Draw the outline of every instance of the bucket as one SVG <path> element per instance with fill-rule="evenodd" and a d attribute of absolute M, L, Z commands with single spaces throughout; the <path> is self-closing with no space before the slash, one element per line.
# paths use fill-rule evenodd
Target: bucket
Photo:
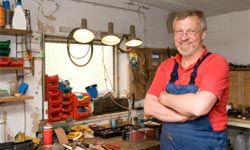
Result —
<path fill-rule="evenodd" d="M 88 94 L 89 93 L 91 96 L 91 98 L 96 98 L 98 96 L 97 85 L 98 84 L 94 84 L 89 86 L 88 86 L 85 88 Z"/>
<path fill-rule="evenodd" d="M 5 127 L 6 123 L 5 125 L 5 120 L 4 119 L 0 119 L 0 143 L 2 143 L 6 142 L 5 139 L 5 133 L 6 135 Z"/>

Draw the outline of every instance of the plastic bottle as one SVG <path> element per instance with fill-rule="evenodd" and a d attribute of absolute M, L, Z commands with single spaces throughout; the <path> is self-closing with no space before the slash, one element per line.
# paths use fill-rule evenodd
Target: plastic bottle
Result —
<path fill-rule="evenodd" d="M 6 28 L 10 29 L 11 27 L 11 22 L 13 14 L 13 12 L 10 8 L 10 1 L 8 0 L 3 0 L 2 4 L 5 10 L 5 28 Z"/>
<path fill-rule="evenodd" d="M 247 145 L 246 142 L 246 138 L 244 134 L 242 133 L 244 132 L 239 132 L 235 139 L 234 144 L 234 150 L 246 150 L 247 149 L 246 146 Z"/>
<path fill-rule="evenodd" d="M 21 0 L 17 0 L 16 6 L 14 10 L 14 14 L 12 20 L 12 27 L 13 29 L 17 29 L 26 30 L 27 29 L 27 25 L 24 11 L 23 9 Z"/>
<path fill-rule="evenodd" d="M 0 143 L 2 143 L 7 142 L 5 140 L 6 132 L 5 127 L 6 123 L 5 120 L 0 118 Z"/>
<path fill-rule="evenodd" d="M 247 150 L 250 150 L 250 134 L 249 134 L 247 142 Z"/>
<path fill-rule="evenodd" d="M 4 9 L 0 3 L 0 28 L 5 26 L 5 13 Z"/>
<path fill-rule="evenodd" d="M 52 144 L 52 133 L 53 135 L 52 126 L 50 124 L 46 124 L 43 128 L 43 143 L 45 147 L 50 147 Z"/>
<path fill-rule="evenodd" d="M 3 0 L 2 3 L 3 6 L 5 10 L 9 10 L 10 8 L 10 4 L 9 0 Z"/>

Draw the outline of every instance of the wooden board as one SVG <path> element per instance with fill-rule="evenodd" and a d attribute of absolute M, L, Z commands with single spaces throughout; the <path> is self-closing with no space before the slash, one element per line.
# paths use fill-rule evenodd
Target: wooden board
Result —
<path fill-rule="evenodd" d="M 230 71 L 230 85 L 229 100 L 233 105 L 233 107 L 238 107 L 243 108 L 250 107 L 250 71 L 244 71 L 236 70 L 238 71 L 233 70 L 235 71 Z"/>
<path fill-rule="evenodd" d="M 0 98 L 0 103 L 3 102 L 9 102 L 22 101 L 30 99 L 34 99 L 33 98 L 32 96 L 21 96 L 17 97 L 13 96 L 6 96 L 8 97 L 4 97 Z"/>
<path fill-rule="evenodd" d="M 233 118 L 229 117 L 228 120 L 228 121 L 240 123 L 249 124 L 250 127 L 250 119 L 245 119 Z"/>

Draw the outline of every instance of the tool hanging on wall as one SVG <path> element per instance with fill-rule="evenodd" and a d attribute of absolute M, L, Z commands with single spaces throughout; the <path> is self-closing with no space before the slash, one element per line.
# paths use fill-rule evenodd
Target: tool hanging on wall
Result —
<path fill-rule="evenodd" d="M 88 43 L 89 45 L 88 52 L 87 50 L 86 54 L 81 57 L 74 57 L 70 52 L 70 45 L 72 41 L 72 37 L 74 32 L 74 30 L 72 30 L 69 35 L 67 39 L 67 50 L 68 56 L 71 62 L 75 65 L 79 67 L 83 67 L 87 65 L 90 61 L 92 59 L 93 53 L 93 44 L 92 42 Z M 86 57 L 86 56 L 90 51 L 90 55 L 89 58 L 86 63 L 82 64 L 78 64 L 72 59 L 81 59 Z"/>

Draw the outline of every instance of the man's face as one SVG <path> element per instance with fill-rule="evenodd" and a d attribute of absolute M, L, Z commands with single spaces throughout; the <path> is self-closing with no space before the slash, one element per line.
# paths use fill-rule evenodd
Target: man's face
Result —
<path fill-rule="evenodd" d="M 180 54 L 181 54 L 184 56 L 190 56 L 199 50 L 203 49 L 202 48 L 202 41 L 205 36 L 205 32 L 202 32 L 199 19 L 197 16 L 191 16 L 182 20 L 178 20 L 174 22 L 174 35 L 175 45 Z"/>

